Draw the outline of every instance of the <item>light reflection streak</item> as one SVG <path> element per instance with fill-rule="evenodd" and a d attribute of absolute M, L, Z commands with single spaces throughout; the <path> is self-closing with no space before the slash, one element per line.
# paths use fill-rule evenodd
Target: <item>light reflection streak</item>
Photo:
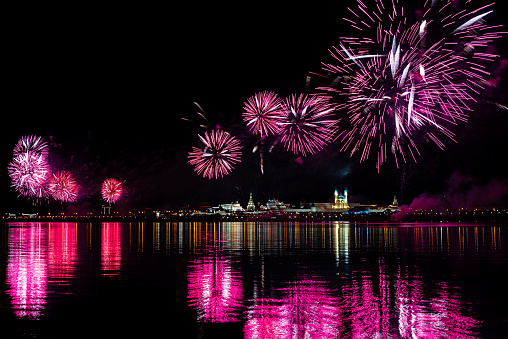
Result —
<path fill-rule="evenodd" d="M 160 226 L 154 226 L 153 247 L 155 251 L 163 250 L 167 253 L 186 253 L 199 254 L 206 250 L 210 241 L 220 244 L 222 250 L 246 253 L 251 257 L 267 255 L 286 255 L 296 251 L 318 251 L 322 253 L 334 253 L 337 260 L 345 259 L 346 264 L 351 253 L 362 251 L 367 248 L 384 252 L 393 252 L 404 246 L 413 251 L 435 252 L 453 255 L 460 253 L 482 253 L 495 250 L 501 245 L 500 226 L 470 226 L 459 223 L 441 227 L 437 223 L 364 224 L 345 221 L 337 221 L 329 223 L 236 222 L 204 223 L 197 222 L 189 223 L 184 222 L 160 224 Z M 138 252 L 143 252 L 143 227 L 141 222 L 138 231 Z"/>
<path fill-rule="evenodd" d="M 190 266 L 188 277 L 188 305 L 198 310 L 198 320 L 204 322 L 222 323 L 229 322 L 235 322 L 240 320 L 241 309 L 243 298 L 243 290 L 241 277 L 238 271 L 233 268 L 230 259 L 219 256 L 214 257 L 206 257 L 195 260 Z"/>
<path fill-rule="evenodd" d="M 62 285 L 68 285 L 71 278 L 73 277 L 76 265 L 77 257 L 77 225 L 69 223 L 62 223 L 57 225 L 50 225 L 49 230 L 49 268 L 50 282 Z"/>
<path fill-rule="evenodd" d="M 410 252 L 442 253 L 461 257 L 495 250 L 500 240 L 498 227 L 445 226 L 404 224 L 397 227 L 389 225 L 359 225 L 343 222 L 328 224 L 310 224 L 228 223 L 201 225 L 189 224 L 192 229 L 187 231 L 186 238 L 196 243 L 183 245 L 201 258 L 191 262 L 188 270 L 189 305 L 197 311 L 199 321 L 211 323 L 245 321 L 243 328 L 245 338 L 362 338 L 381 337 L 404 338 L 435 338 L 442 337 L 465 338 L 477 337 L 482 322 L 470 316 L 472 310 L 461 297 L 459 288 L 446 282 L 423 276 L 418 267 L 387 255 L 406 247 Z M 314 273 L 312 267 L 301 267 L 291 259 L 292 263 L 307 272 L 293 280 L 283 281 L 273 276 L 273 268 L 267 262 L 271 256 L 291 256 L 296 246 L 300 251 L 330 255 L 335 259 L 337 274 L 325 277 Z M 234 269 L 232 258 L 225 253 L 241 253 L 249 255 L 256 272 Z M 221 293 L 236 285 L 236 297 L 225 298 Z M 378 253 L 379 262 L 373 264 L 365 253 Z M 253 281 L 252 285 L 246 283 L 246 279 Z"/>
<path fill-rule="evenodd" d="M 47 228 L 38 225 L 30 227 L 16 227 L 10 228 L 9 245 L 9 252 L 7 260 L 7 268 L 6 281 L 8 286 L 7 291 L 11 298 L 12 308 L 16 317 L 20 318 L 27 317 L 30 319 L 38 319 L 42 316 L 42 312 L 45 308 L 46 302 L 48 273 L 47 264 L 47 248 L 46 244 Z"/>
<path fill-rule="evenodd" d="M 120 223 L 102 223 L 101 227 L 101 267 L 102 275 L 107 276 L 113 276 L 118 275 L 121 267 L 122 254 L 121 231 Z"/>
<path fill-rule="evenodd" d="M 286 287 L 279 289 L 284 295 L 279 298 L 262 298 L 254 299 L 246 315 L 247 320 L 244 326 L 245 339 L 296 338 L 389 338 L 469 338 L 476 337 L 480 322 L 467 315 L 467 310 L 456 288 L 452 288 L 445 282 L 437 282 L 433 288 L 425 286 L 423 280 L 416 275 L 409 276 L 406 268 L 401 268 L 394 278 L 385 272 L 384 264 L 380 262 L 378 277 L 374 277 L 367 271 L 360 272 L 338 291 L 330 288 L 331 282 L 305 278 L 288 283 Z M 425 298 L 426 294 L 432 297 Z"/>

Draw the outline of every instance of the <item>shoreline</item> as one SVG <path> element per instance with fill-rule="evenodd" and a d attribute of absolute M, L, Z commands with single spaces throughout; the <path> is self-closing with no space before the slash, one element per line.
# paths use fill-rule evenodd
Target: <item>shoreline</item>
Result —
<path fill-rule="evenodd" d="M 235 215 L 179 216 L 160 217 L 138 216 L 130 216 L 126 217 L 118 216 L 105 216 L 83 217 L 68 216 L 48 217 L 32 217 L 4 218 L 0 219 L 1 223 L 20 222 L 303 222 L 307 223 L 320 222 L 339 222 L 382 223 L 398 224 L 403 223 L 415 223 L 468 222 L 508 222 L 508 215 L 503 214 L 498 216 L 438 216 L 417 216 L 413 215 L 399 220 L 392 220 L 391 215 L 373 216 L 343 216 L 339 217 L 319 216 L 312 215 L 295 217 L 293 216 L 267 216 L 263 217 L 248 215 Z"/>

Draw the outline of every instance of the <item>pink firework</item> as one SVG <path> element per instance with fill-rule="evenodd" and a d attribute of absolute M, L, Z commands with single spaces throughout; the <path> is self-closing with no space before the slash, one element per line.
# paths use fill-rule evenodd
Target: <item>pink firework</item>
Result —
<path fill-rule="evenodd" d="M 50 194 L 54 199 L 59 200 L 65 202 L 72 202 L 77 200 L 77 196 L 79 191 L 79 187 L 76 182 L 74 177 L 71 172 L 65 171 L 61 171 L 52 174 L 49 179 L 48 188 Z"/>
<path fill-rule="evenodd" d="M 20 139 L 14 148 L 13 152 L 15 156 L 19 155 L 23 153 L 34 152 L 32 153 L 43 155 L 41 156 L 48 157 L 48 146 L 46 142 L 41 137 L 33 135 L 28 136 L 24 136 L 20 138 Z"/>
<path fill-rule="evenodd" d="M 350 151 L 351 155 L 357 152 L 361 153 L 360 161 L 367 160 L 371 150 L 377 151 L 377 164 L 378 170 L 390 152 L 394 155 L 396 163 L 412 157 L 415 161 L 419 151 L 417 145 L 419 141 L 432 140 L 441 150 L 445 147 L 442 137 L 454 140 L 454 134 L 449 128 L 461 122 L 467 122 L 470 104 L 476 100 L 472 98 L 487 86 L 486 78 L 491 75 L 483 63 L 492 61 L 500 56 L 487 53 L 486 48 L 495 39 L 500 37 L 497 26 L 489 27 L 484 20 L 491 14 L 493 3 L 479 8 L 457 10 L 458 0 L 424 1 L 420 11 L 408 11 L 408 5 L 414 8 L 414 1 L 358 0 L 356 6 L 347 7 L 344 19 L 351 27 L 352 35 L 341 38 L 337 46 L 330 50 L 333 62 L 323 64 L 329 83 L 318 88 L 342 101 L 340 108 L 346 117 L 341 121 L 346 123 L 338 138 L 342 143 L 342 151 Z"/>
<path fill-rule="evenodd" d="M 308 154 L 314 154 L 321 150 L 334 139 L 337 130 L 336 126 L 338 122 L 332 115 L 336 109 L 336 105 L 330 102 L 327 96 L 307 95 L 303 94 L 297 95 L 293 94 L 283 102 L 283 119 L 280 123 L 282 136 L 281 140 L 286 149 L 291 151 L 296 154 L 300 154 L 304 156 Z"/>
<path fill-rule="evenodd" d="M 274 92 L 268 91 L 264 91 L 255 94 L 247 100 L 244 104 L 243 120 L 244 120 L 252 133 L 259 134 L 263 136 L 275 135 L 279 133 L 280 128 L 279 123 L 282 118 L 282 100 Z"/>
<path fill-rule="evenodd" d="M 47 197 L 47 181 L 50 171 L 47 159 L 48 154 L 47 145 L 40 137 L 32 136 L 27 136 L 20 139 L 14 149 L 14 155 L 12 160 L 8 166 L 8 173 L 11 179 L 11 186 L 22 195 L 33 198 L 40 198 Z"/>
<path fill-rule="evenodd" d="M 122 183 L 116 179 L 112 178 L 110 178 L 105 180 L 102 184 L 101 191 L 103 200 L 104 200 L 110 204 L 115 203 L 117 202 L 122 195 L 123 194 L 123 190 Z"/>
<path fill-rule="evenodd" d="M 235 165 L 241 161 L 241 151 L 242 147 L 239 140 L 224 131 L 219 129 L 216 129 L 209 132 L 205 131 L 204 136 L 198 135 L 204 146 L 204 150 L 193 146 L 193 151 L 188 153 L 189 163 L 195 166 L 195 172 L 209 179 L 221 177 L 228 174 L 233 170 Z"/>

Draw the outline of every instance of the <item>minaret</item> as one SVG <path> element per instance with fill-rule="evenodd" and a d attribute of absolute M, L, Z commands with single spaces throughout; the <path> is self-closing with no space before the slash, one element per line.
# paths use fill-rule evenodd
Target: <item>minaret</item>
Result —
<path fill-rule="evenodd" d="M 339 196 L 338 193 L 337 189 L 335 189 L 334 196 L 334 201 L 335 207 L 337 207 L 338 201 L 339 198 L 337 197 Z"/>
<path fill-rule="evenodd" d="M 253 200 L 252 193 L 250 193 L 250 197 L 248 202 L 246 210 L 247 209 L 249 211 L 253 211 L 255 210 L 255 206 Z"/>
<path fill-rule="evenodd" d="M 396 197 L 394 194 L 394 200 L 393 198 L 392 206 L 394 206 L 398 207 L 398 202 Z"/>
<path fill-rule="evenodd" d="M 344 202 L 345 206 L 348 206 L 348 196 L 347 187 L 344 191 Z"/>

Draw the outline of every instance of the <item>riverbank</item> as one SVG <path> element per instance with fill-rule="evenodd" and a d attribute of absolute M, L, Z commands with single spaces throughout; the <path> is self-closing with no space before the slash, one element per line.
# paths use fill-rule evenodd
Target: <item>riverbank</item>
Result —
<path fill-rule="evenodd" d="M 392 214 L 353 214 L 331 213 L 283 213 L 279 212 L 275 213 L 251 214 L 199 214 L 156 216 L 125 216 L 111 215 L 89 216 L 44 216 L 18 217 L 2 218 L 1 220 L 5 222 L 23 222 L 34 221 L 49 222 L 53 221 L 58 222 L 141 222 L 145 221 L 154 222 L 328 222 L 339 221 L 395 223 L 398 222 L 504 222 L 508 221 L 508 211 L 504 210 L 498 211 L 479 211 L 467 213 L 448 213 L 434 212 L 424 213 L 420 212 L 416 213 L 400 215 L 396 213 Z"/>

